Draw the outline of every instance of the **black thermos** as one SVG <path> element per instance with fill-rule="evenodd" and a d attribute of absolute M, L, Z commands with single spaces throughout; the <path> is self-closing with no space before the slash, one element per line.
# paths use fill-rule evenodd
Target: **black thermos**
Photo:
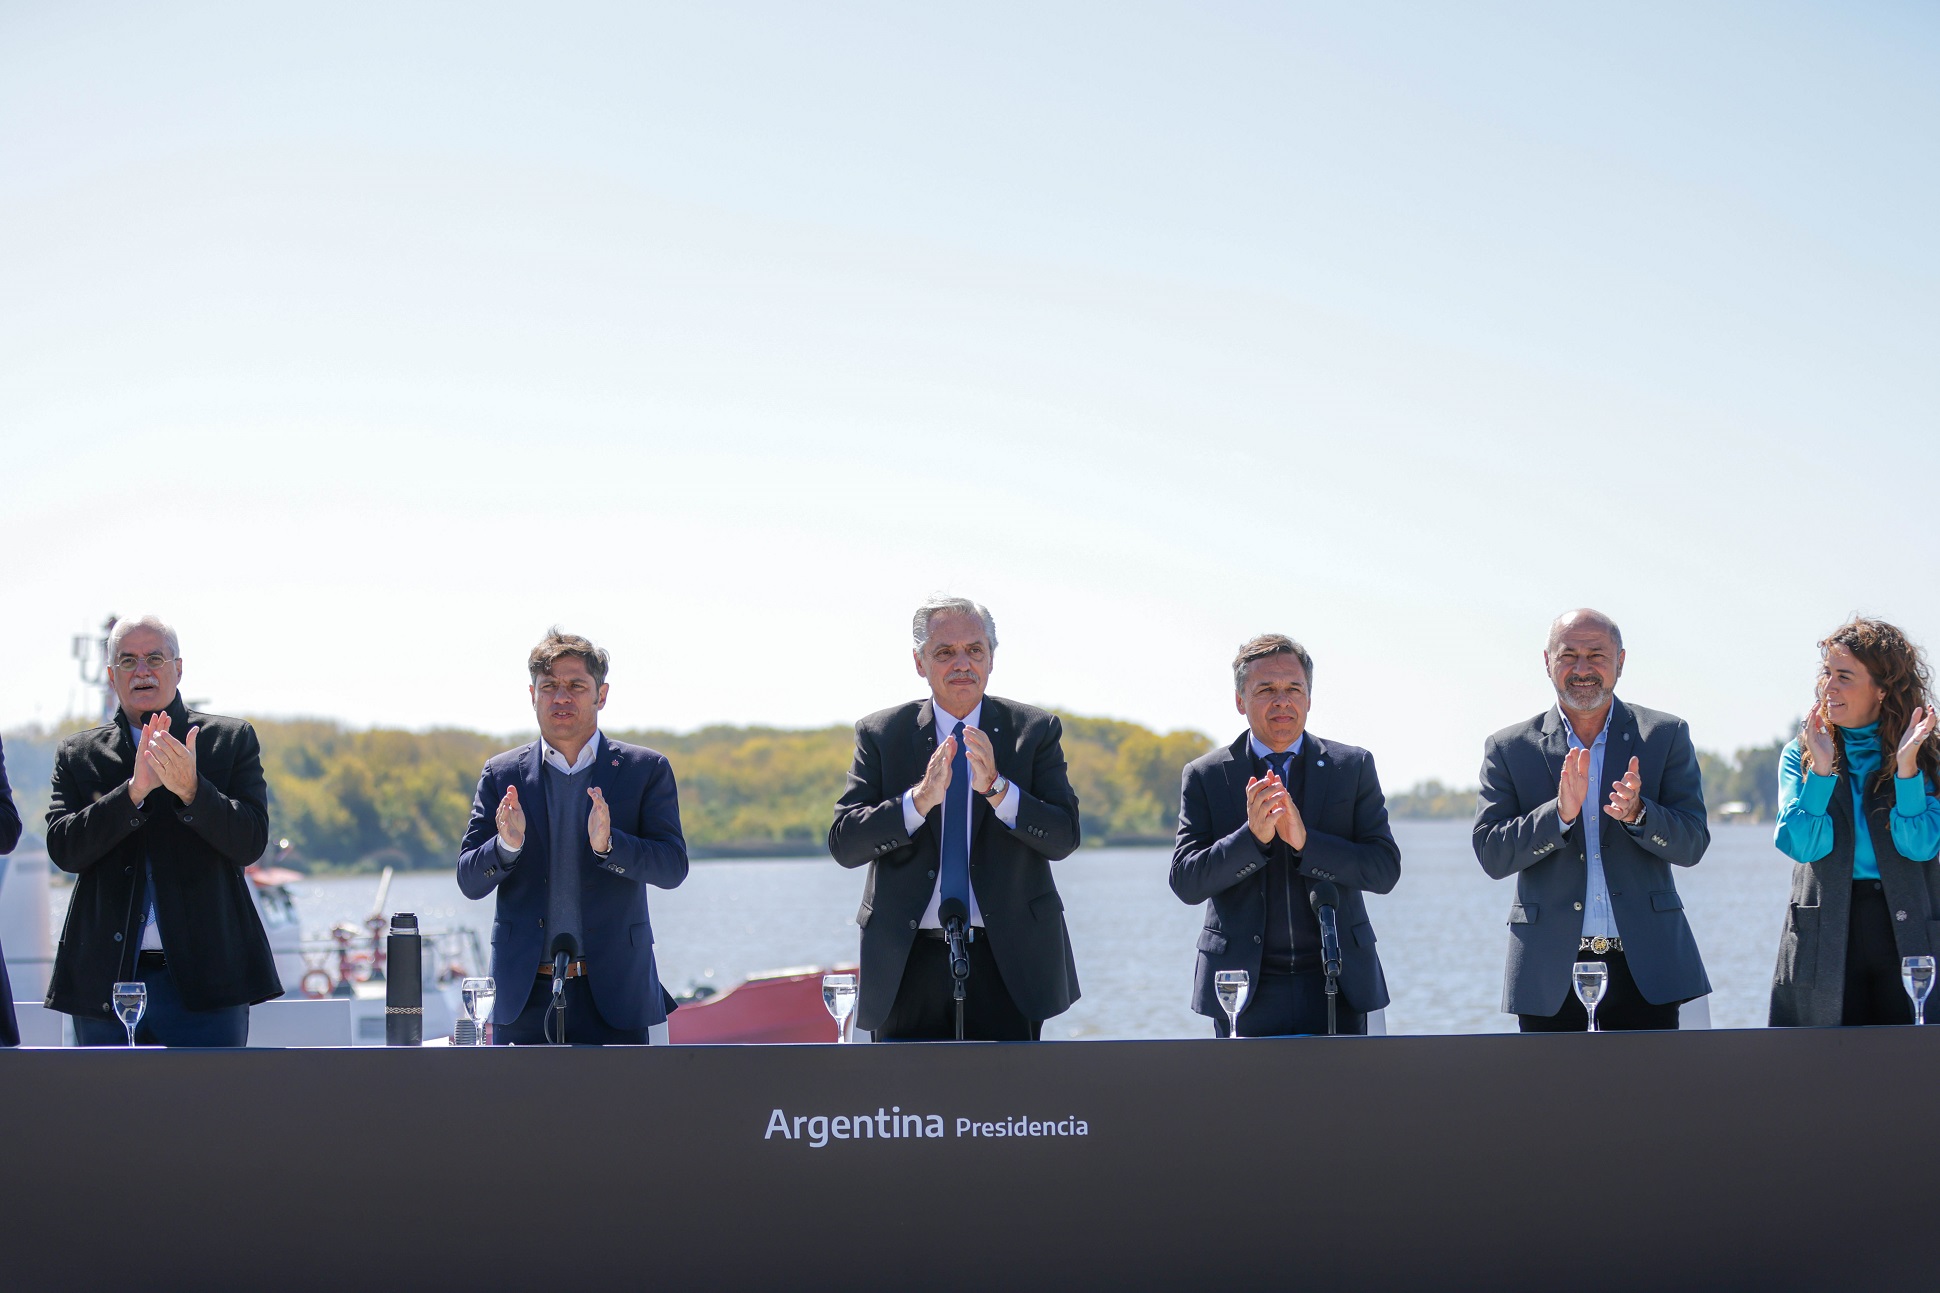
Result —
<path fill-rule="evenodd" d="M 397 913 L 392 917 L 386 948 L 386 1044 L 390 1046 L 417 1046 L 422 1044 L 422 943 L 416 916 L 411 913 Z"/>

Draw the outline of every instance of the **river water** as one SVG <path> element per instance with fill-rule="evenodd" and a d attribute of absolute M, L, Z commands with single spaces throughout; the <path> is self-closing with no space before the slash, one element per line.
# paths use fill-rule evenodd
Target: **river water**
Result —
<path fill-rule="evenodd" d="M 1390 1033 L 1512 1032 L 1515 1019 L 1499 1011 L 1512 881 L 1490 881 L 1473 858 L 1467 821 L 1398 821 L 1393 830 L 1402 851 L 1402 878 L 1394 893 L 1367 899 L 1394 1001 L 1386 1016 Z M 1086 849 L 1054 867 L 1073 939 L 1083 997 L 1070 1011 L 1046 1024 L 1047 1039 L 1204 1037 L 1211 1026 L 1187 1007 L 1201 912 L 1178 901 L 1167 885 L 1169 849 Z M 663 979 L 676 994 L 701 983 L 728 988 L 753 971 L 855 960 L 858 934 L 854 919 L 865 877 L 822 858 L 696 862 L 680 889 L 648 890 Z M 1714 826 L 1711 847 L 1698 867 L 1677 871 L 1676 880 L 1714 986 L 1710 1007 L 1714 1027 L 1763 1027 L 1770 979 L 1789 892 L 1791 863 L 1772 847 L 1770 826 Z M 493 903 L 466 900 L 449 872 L 399 874 L 386 905 L 392 911 L 416 911 L 426 926 L 470 925 L 488 943 Z M 359 876 L 308 880 L 297 887 L 297 906 L 306 932 L 368 915 L 377 879 Z"/>

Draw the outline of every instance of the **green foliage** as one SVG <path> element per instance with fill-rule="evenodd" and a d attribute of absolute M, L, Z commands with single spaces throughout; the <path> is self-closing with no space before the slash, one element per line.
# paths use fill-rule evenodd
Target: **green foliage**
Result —
<path fill-rule="evenodd" d="M 484 761 L 523 740 L 448 728 L 419 733 L 388 729 L 354 730 L 326 720 L 256 720 L 271 794 L 271 839 L 288 837 L 305 863 L 333 867 L 443 868 L 453 865 Z M 852 756 L 853 732 L 847 725 L 805 730 L 714 726 L 693 732 L 615 731 L 614 738 L 647 745 L 670 757 L 679 783 L 684 831 L 695 854 L 819 853 Z M 1176 829 L 1180 775 L 1184 765 L 1213 748 L 1210 738 L 1193 731 L 1159 733 L 1131 722 L 1061 713 L 1068 770 L 1079 799 L 1086 844 L 1170 841 Z M 1743 802 L 1755 821 L 1774 816 L 1780 741 L 1737 751 L 1731 758 L 1700 751 L 1707 802 L 1714 813 L 1726 802 Z M 30 830 L 41 831 L 55 750 L 61 737 L 85 724 L 23 729 L 5 735 L 5 753 L 17 803 Z M 1394 818 L 1468 818 L 1474 811 L 1475 791 L 1426 780 L 1388 798 Z"/>
<path fill-rule="evenodd" d="M 1386 802 L 1390 818 L 1415 819 L 1469 819 L 1475 815 L 1477 787 L 1449 788 L 1438 780 L 1431 779 L 1416 784 L 1407 790 L 1388 795 Z"/>
<path fill-rule="evenodd" d="M 1737 819 L 1763 822 L 1775 820 L 1777 809 L 1778 767 L 1787 738 L 1780 738 L 1764 745 L 1739 749 L 1729 761 L 1718 755 L 1701 752 L 1699 757 L 1704 782 L 1706 806 L 1715 817 L 1727 803 L 1744 804 L 1747 811 Z"/>
<path fill-rule="evenodd" d="M 1081 833 L 1089 844 L 1171 841 L 1176 831 L 1182 768 L 1212 748 L 1212 740 L 1199 732 L 1180 730 L 1161 735 L 1135 723 L 1060 713 L 1064 734 L 1062 743 L 1072 784 L 1079 797 Z"/>

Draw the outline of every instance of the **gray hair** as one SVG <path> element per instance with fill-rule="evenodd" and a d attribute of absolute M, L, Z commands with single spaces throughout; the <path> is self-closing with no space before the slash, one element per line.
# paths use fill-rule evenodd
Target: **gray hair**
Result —
<path fill-rule="evenodd" d="M 1311 656 L 1301 644 L 1287 636 L 1279 634 L 1263 634 L 1250 639 L 1240 647 L 1233 662 L 1234 687 L 1237 693 L 1243 689 L 1246 669 L 1255 661 L 1282 654 L 1291 654 L 1302 664 L 1310 690 L 1313 679 L 1313 664 Z"/>
<path fill-rule="evenodd" d="M 1545 646 L 1545 653 L 1554 652 L 1560 638 L 1566 621 L 1587 623 L 1601 628 L 1607 632 L 1618 652 L 1623 650 L 1622 634 L 1614 620 L 1602 612 L 1588 608 L 1581 608 L 1560 614 L 1551 624 Z"/>
<path fill-rule="evenodd" d="M 994 651 L 998 644 L 993 617 L 987 608 L 981 604 L 965 598 L 942 595 L 933 595 L 914 611 L 912 619 L 912 636 L 917 650 L 922 649 L 929 641 L 931 624 L 936 615 L 946 613 L 958 613 L 976 616 L 982 623 L 990 650 Z"/>
<path fill-rule="evenodd" d="M 145 614 L 139 616 L 118 618 L 110 630 L 106 641 L 105 660 L 111 665 L 119 653 L 122 641 L 131 632 L 141 627 L 157 632 L 163 637 L 166 650 L 172 658 L 180 658 L 179 638 L 175 630 L 157 616 Z"/>

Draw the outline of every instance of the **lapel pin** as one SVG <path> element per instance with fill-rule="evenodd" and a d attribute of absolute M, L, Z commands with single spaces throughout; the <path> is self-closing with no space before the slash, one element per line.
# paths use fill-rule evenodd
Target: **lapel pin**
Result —
<path fill-rule="evenodd" d="M 1316 759 L 1316 767 L 1325 767 L 1325 759 Z"/>
<path fill-rule="evenodd" d="M 617 767 L 620 766 L 620 759 L 616 757 L 611 762 L 611 766 Z"/>

